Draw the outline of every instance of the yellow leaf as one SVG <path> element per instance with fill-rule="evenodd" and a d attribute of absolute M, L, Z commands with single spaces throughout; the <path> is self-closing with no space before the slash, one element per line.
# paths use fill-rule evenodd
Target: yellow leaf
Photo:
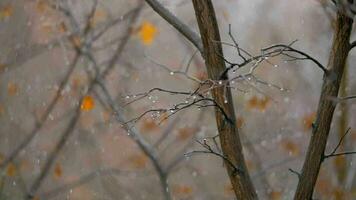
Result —
<path fill-rule="evenodd" d="M 6 19 L 12 16 L 13 14 L 13 7 L 10 5 L 6 5 L 0 8 L 0 20 Z"/>
<path fill-rule="evenodd" d="M 12 163 L 10 163 L 7 167 L 7 168 L 6 172 L 7 176 L 12 177 L 16 175 L 17 171 L 16 166 Z"/>
<path fill-rule="evenodd" d="M 152 23 L 148 22 L 143 22 L 143 23 L 140 28 L 139 32 L 139 36 L 141 40 L 144 45 L 151 45 L 153 41 L 157 34 L 157 28 Z"/>
<path fill-rule="evenodd" d="M 84 97 L 81 104 L 81 110 L 85 111 L 89 111 L 93 109 L 95 106 L 95 102 L 94 98 L 88 95 Z"/>

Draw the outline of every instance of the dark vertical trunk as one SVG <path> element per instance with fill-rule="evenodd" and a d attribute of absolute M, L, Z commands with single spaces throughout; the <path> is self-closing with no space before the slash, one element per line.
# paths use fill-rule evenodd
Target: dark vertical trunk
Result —
<path fill-rule="evenodd" d="M 352 20 L 338 12 L 337 16 L 335 32 L 328 64 L 328 72 L 324 76 L 321 94 L 317 113 L 317 117 L 310 142 L 300 178 L 294 200 L 308 200 L 312 198 L 314 187 L 317 179 L 321 164 L 324 158 L 324 154 L 326 145 L 334 112 L 336 105 L 329 99 L 333 97 L 337 97 L 347 58 L 349 51 L 350 44 L 349 43 L 350 35 L 352 27 Z"/>
<path fill-rule="evenodd" d="M 219 109 L 215 108 L 215 115 L 223 152 L 227 159 L 231 161 L 233 165 L 239 169 L 237 173 L 235 168 L 228 163 L 225 164 L 234 190 L 237 198 L 245 200 L 254 199 L 258 198 L 246 167 L 242 150 L 242 147 L 238 131 L 235 123 L 236 121 L 234 110 L 233 102 L 230 89 L 220 87 L 212 90 L 213 97 L 216 102 L 224 111 L 227 114 L 228 120 Z M 220 38 L 218 26 L 213 6 L 211 0 L 193 0 L 193 3 L 199 27 L 204 50 L 203 55 L 210 80 L 218 80 L 226 67 L 224 61 L 221 57 L 223 53 L 221 44 L 215 41 L 220 41 Z"/>

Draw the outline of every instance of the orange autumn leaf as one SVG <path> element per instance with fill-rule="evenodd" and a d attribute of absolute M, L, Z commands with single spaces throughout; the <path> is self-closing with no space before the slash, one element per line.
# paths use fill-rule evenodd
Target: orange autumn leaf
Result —
<path fill-rule="evenodd" d="M 316 118 L 316 112 L 311 112 L 313 113 L 306 114 L 303 118 L 302 120 L 303 126 L 304 131 L 307 131 L 311 129 L 312 128 L 312 124 L 313 124 Z"/>
<path fill-rule="evenodd" d="M 16 84 L 17 83 L 9 82 L 7 86 L 7 92 L 9 96 L 14 96 L 18 93 L 19 89 L 18 85 Z"/>
<path fill-rule="evenodd" d="M 141 40 L 144 45 L 151 45 L 154 40 L 156 36 L 158 31 L 157 30 L 156 26 L 151 23 L 146 21 L 147 22 L 143 22 L 139 30 L 139 33 L 138 33 Z"/>
<path fill-rule="evenodd" d="M 142 123 L 141 128 L 140 126 L 141 130 L 141 131 L 146 132 L 148 132 L 153 131 L 158 129 L 158 125 L 157 124 L 154 120 L 150 119 L 145 119 Z"/>
<path fill-rule="evenodd" d="M 0 7 L 0 20 L 3 20 L 8 18 L 12 16 L 13 14 L 13 9 L 12 5 L 6 5 L 2 7 Z"/>
<path fill-rule="evenodd" d="M 300 147 L 294 142 L 290 140 L 289 140 L 286 139 L 281 141 L 281 147 L 285 150 L 292 156 L 298 156 L 300 153 Z"/>
<path fill-rule="evenodd" d="M 266 97 L 262 98 L 258 98 L 257 96 L 253 96 L 253 97 L 249 99 L 247 103 L 247 107 L 250 109 L 255 109 L 261 111 L 265 111 L 270 102 L 270 98 Z"/>
<path fill-rule="evenodd" d="M 191 186 L 185 185 L 174 185 L 172 188 L 173 194 L 176 195 L 180 196 L 185 195 L 183 196 L 191 195 L 193 192 L 193 188 Z"/>
<path fill-rule="evenodd" d="M 84 97 L 81 104 L 81 110 L 85 111 L 89 111 L 93 109 L 94 109 L 95 105 L 95 101 L 94 98 L 88 95 Z"/>
<path fill-rule="evenodd" d="M 9 163 L 11 164 L 8 164 L 7 168 L 6 173 L 7 176 L 12 177 L 16 175 L 17 171 L 16 167 L 13 163 Z"/>
<path fill-rule="evenodd" d="M 282 198 L 282 192 L 280 191 L 273 190 L 269 192 L 269 196 L 271 200 L 281 200 Z"/>
<path fill-rule="evenodd" d="M 148 159 L 146 155 L 142 154 L 137 154 L 139 155 L 134 155 L 130 157 L 129 158 L 128 160 L 129 162 L 132 166 L 133 167 L 137 169 L 141 169 L 145 168 L 148 162 Z"/>
<path fill-rule="evenodd" d="M 183 141 L 188 139 L 197 132 L 198 129 L 197 128 L 185 127 L 184 128 L 180 128 L 178 131 L 178 135 L 177 136 L 178 140 Z"/>
<path fill-rule="evenodd" d="M 63 171 L 61 165 L 57 163 L 54 168 L 54 174 L 53 174 L 56 179 L 57 177 L 57 179 L 62 177 L 63 173 Z"/>

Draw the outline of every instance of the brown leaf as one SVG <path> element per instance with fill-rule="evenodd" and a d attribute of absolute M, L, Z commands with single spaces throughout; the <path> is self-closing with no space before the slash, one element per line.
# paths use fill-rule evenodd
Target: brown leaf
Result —
<path fill-rule="evenodd" d="M 4 160 L 5 158 L 3 154 L 1 152 L 0 154 L 0 165 Z"/>
<path fill-rule="evenodd" d="M 7 66 L 6 64 L 2 63 L 0 63 L 0 73 L 4 72 Z"/>
<path fill-rule="evenodd" d="M 191 186 L 187 185 L 173 185 L 172 190 L 174 195 L 179 196 L 188 196 L 192 195 L 193 191 L 193 188 Z"/>
<path fill-rule="evenodd" d="M 12 163 L 9 163 L 7 167 L 6 174 L 7 176 L 12 177 L 16 175 L 17 174 L 17 170 L 16 166 Z"/>
<path fill-rule="evenodd" d="M 280 191 L 273 190 L 269 192 L 269 196 L 271 200 L 281 200 L 282 198 L 282 192 Z"/>
<path fill-rule="evenodd" d="M 141 169 L 145 168 L 148 162 L 148 159 L 146 155 L 142 154 L 135 154 L 137 155 L 133 155 L 129 157 L 128 161 L 132 166 L 133 167 L 137 169 Z"/>
<path fill-rule="evenodd" d="M 143 120 L 142 124 L 140 128 L 142 132 L 150 132 L 158 129 L 159 127 L 157 123 L 153 120 L 149 118 L 144 120 Z"/>
<path fill-rule="evenodd" d="M 63 174 L 62 166 L 58 163 L 54 166 L 54 175 L 53 173 L 55 179 L 61 178 Z"/>
<path fill-rule="evenodd" d="M 77 48 L 80 48 L 82 44 L 82 41 L 80 37 L 78 36 L 74 36 L 70 37 L 70 40 L 73 46 Z"/>
<path fill-rule="evenodd" d="M 296 156 L 300 155 L 300 147 L 294 142 L 291 140 L 285 139 L 281 141 L 281 145 L 283 149 L 287 151 L 291 156 Z"/>
<path fill-rule="evenodd" d="M 1 103 L 0 105 L 0 117 L 5 113 L 5 109 L 3 105 Z M 1 157 L 1 156 L 0 155 L 0 157 Z"/>
<path fill-rule="evenodd" d="M 189 127 L 186 127 L 178 129 L 178 133 L 177 138 L 178 140 L 183 141 L 188 139 L 197 132 L 198 129 L 196 128 Z"/>
<path fill-rule="evenodd" d="M 264 111 L 265 111 L 268 106 L 270 102 L 270 98 L 269 97 L 259 98 L 256 96 L 254 96 L 248 100 L 247 104 L 247 108 L 249 109 L 253 109 L 258 110 L 263 112 Z"/>
<path fill-rule="evenodd" d="M 17 84 L 13 82 L 9 82 L 7 86 L 7 92 L 9 96 L 13 96 L 17 95 L 19 91 L 19 87 L 18 84 Z"/>

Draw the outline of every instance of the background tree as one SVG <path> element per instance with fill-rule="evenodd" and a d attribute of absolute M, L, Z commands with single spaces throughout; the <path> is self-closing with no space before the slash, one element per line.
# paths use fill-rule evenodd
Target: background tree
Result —
<path fill-rule="evenodd" d="M 1 160 L 1 199 L 50 199 L 54 198 L 92 199 L 109 198 L 154 199 L 158 197 L 184 199 L 199 197 L 206 199 L 228 199 L 235 196 L 239 199 L 273 199 L 288 198 L 311 199 L 315 187 L 314 197 L 342 199 L 353 198 L 355 170 L 351 167 L 353 149 L 353 115 L 333 114 L 337 105 L 347 105 L 352 114 L 352 87 L 343 86 L 343 96 L 337 96 L 347 57 L 354 44 L 349 44 L 352 21 L 341 13 L 337 13 L 335 26 L 331 21 L 335 18 L 335 9 L 312 2 L 218 1 L 202 0 L 161 2 L 153 0 L 145 0 L 161 17 L 153 13 L 143 1 L 3 1 L 0 6 L 1 29 L 5 30 L 0 38 L 3 43 L 1 62 L 1 84 L 3 88 L 1 97 Z M 304 154 L 311 129 L 313 133 L 304 162 Z M 351 69 L 348 85 L 354 85 Z M 341 128 L 332 125 L 332 121 L 339 122 Z M 324 161 L 331 159 L 335 159 L 334 165 Z M 227 168 L 229 182 L 222 168 Z M 299 173 L 299 166 L 304 163 L 304 169 Z M 328 139 L 330 143 L 329 150 L 325 151 Z M 286 13 L 295 18 L 283 18 Z M 329 43 L 333 31 L 334 43 Z M 328 66 L 322 63 L 329 57 Z M 164 20 L 174 26 L 173 30 Z M 320 88 L 322 75 L 324 85 Z M 250 14 L 253 9 L 258 14 Z"/>

